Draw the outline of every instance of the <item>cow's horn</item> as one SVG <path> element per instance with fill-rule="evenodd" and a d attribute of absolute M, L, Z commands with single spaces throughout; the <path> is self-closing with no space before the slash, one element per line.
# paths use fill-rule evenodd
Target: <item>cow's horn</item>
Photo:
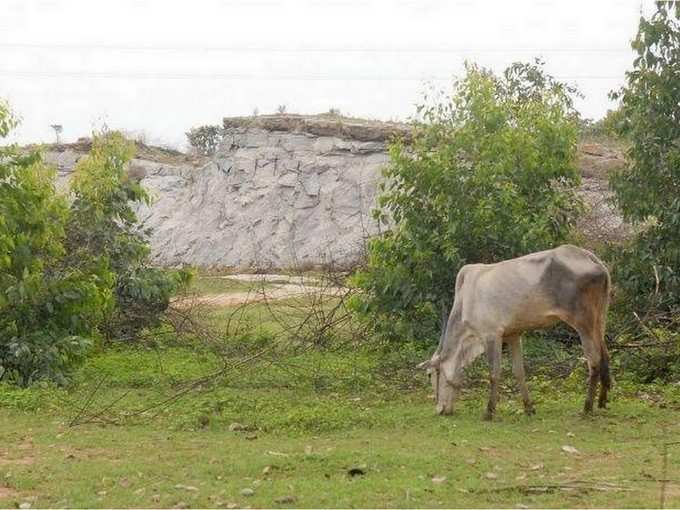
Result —
<path fill-rule="evenodd" d="M 431 360 L 429 359 L 418 364 L 416 368 L 421 369 L 426 369 L 430 368 L 431 364 Z"/>

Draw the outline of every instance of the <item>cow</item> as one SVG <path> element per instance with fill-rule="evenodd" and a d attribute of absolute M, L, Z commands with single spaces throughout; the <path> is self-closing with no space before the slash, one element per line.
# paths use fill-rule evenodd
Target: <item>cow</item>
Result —
<path fill-rule="evenodd" d="M 585 414 L 591 414 L 598 381 L 601 383 L 598 404 L 600 408 L 606 407 L 608 390 L 612 387 L 609 372 L 609 357 L 604 337 L 611 282 L 607 267 L 590 251 L 571 245 L 563 245 L 555 248 L 492 264 L 470 264 L 462 267 L 456 277 L 454 303 L 442 332 L 439 344 L 433 356 L 418 366 L 428 370 L 434 391 L 437 413 L 444 415 L 451 414 L 463 380 L 463 369 L 482 353 L 486 352 L 490 370 L 490 395 L 484 419 L 492 420 L 496 409 L 501 368 L 502 343 L 508 344 L 511 354 L 513 371 L 518 383 L 526 414 L 534 414 L 534 408 L 527 389 L 522 352 L 521 334 L 525 331 L 546 328 L 562 320 L 578 332 L 588 366 L 588 386 L 584 409 Z"/>

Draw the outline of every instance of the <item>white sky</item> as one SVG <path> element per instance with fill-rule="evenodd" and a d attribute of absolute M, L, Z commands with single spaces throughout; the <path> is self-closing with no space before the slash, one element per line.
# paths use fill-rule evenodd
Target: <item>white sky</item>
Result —
<path fill-rule="evenodd" d="M 274 112 L 279 104 L 285 104 L 289 113 L 316 113 L 339 107 L 343 114 L 388 120 L 409 118 L 427 80 L 444 87 L 468 59 L 499 71 L 514 61 L 542 56 L 550 73 L 577 85 L 586 97 L 576 105 L 585 117 L 600 118 L 611 105 L 606 94 L 623 83 L 624 72 L 631 66 L 632 54 L 629 44 L 637 30 L 641 0 L 449 0 L 109 0 L 0 0 L 0 97 L 7 99 L 23 121 L 13 139 L 20 142 L 55 141 L 50 124 L 63 124 L 63 140 L 71 141 L 102 125 L 145 134 L 149 142 L 184 146 L 184 131 L 199 124 L 220 123 L 223 116 Z M 653 3 L 643 0 L 644 11 L 649 11 Z"/>

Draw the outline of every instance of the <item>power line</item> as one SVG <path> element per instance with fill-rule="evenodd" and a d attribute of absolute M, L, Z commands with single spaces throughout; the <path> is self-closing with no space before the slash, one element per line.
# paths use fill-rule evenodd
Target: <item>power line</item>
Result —
<path fill-rule="evenodd" d="M 294 47 L 268 46 L 175 46 L 146 46 L 124 45 L 88 44 L 55 44 L 33 43 L 0 43 L 0 48 L 13 49 L 60 51 L 110 51 L 133 52 L 184 53 L 200 52 L 251 53 L 348 53 L 352 54 L 361 53 L 387 54 L 392 53 L 439 54 L 464 53 L 468 54 L 523 53 L 540 54 L 544 53 L 563 54 L 628 54 L 633 51 L 629 48 L 580 48 L 576 47 L 568 48 L 535 48 L 523 47 L 511 48 L 507 47 L 485 48 L 461 47 Z"/>
<path fill-rule="evenodd" d="M 204 73 L 200 74 L 184 73 L 143 73 L 121 72 L 71 71 L 22 71 L 0 70 L 0 76 L 11 76 L 21 78 L 51 78 L 55 77 L 72 78 L 119 79 L 183 80 L 229 80 L 242 81 L 265 80 L 288 81 L 429 81 L 448 81 L 452 79 L 453 73 L 449 76 L 433 76 L 367 75 L 361 76 L 319 75 L 274 75 L 270 76 L 249 74 L 224 74 L 216 73 L 212 74 Z M 556 75 L 555 78 L 562 80 L 604 80 L 623 79 L 624 75 Z"/>

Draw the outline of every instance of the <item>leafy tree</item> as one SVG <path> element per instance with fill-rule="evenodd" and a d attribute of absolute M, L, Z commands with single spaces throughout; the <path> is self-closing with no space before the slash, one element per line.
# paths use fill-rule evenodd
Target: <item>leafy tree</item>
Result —
<path fill-rule="evenodd" d="M 149 199 L 138 183 L 128 177 L 125 165 L 134 155 L 134 144 L 116 132 L 105 132 L 94 136 L 90 154 L 78 162 L 71 188 L 70 203 L 54 189 L 55 171 L 43 162 L 38 152 L 24 153 L 14 146 L 0 147 L 0 378 L 23 386 L 42 378 L 64 383 L 69 370 L 84 357 L 94 342 L 104 333 L 109 336 L 133 336 L 142 328 L 155 325 L 179 286 L 185 284 L 189 275 L 186 271 L 169 272 L 149 266 L 149 249 L 134 212 L 134 203 Z M 0 101 L 0 138 L 5 138 L 17 123 L 6 104 Z"/>
<path fill-rule="evenodd" d="M 56 194 L 54 186 L 55 171 L 43 163 L 39 153 L 21 154 L 15 147 L 0 147 L 0 379 L 9 380 L 21 385 L 27 385 L 36 380 L 46 378 L 62 382 L 70 367 L 84 356 L 91 344 L 91 338 L 96 337 L 96 327 L 111 303 L 110 274 L 103 264 L 95 264 L 88 272 L 64 264 L 64 242 L 68 208 L 66 201 Z M 4 138 L 16 124 L 6 104 L 0 102 L 0 138 Z"/>
<path fill-rule="evenodd" d="M 551 247 L 567 238 L 580 205 L 573 191 L 580 178 L 575 165 L 577 124 L 571 96 L 575 91 L 545 74 L 540 61 L 533 64 L 513 64 L 500 77 L 474 65 L 468 65 L 466 77 L 454 83 L 451 97 L 436 96 L 419 106 L 420 120 L 416 122 L 410 143 L 400 140 L 392 145 L 376 216 L 391 227 L 388 232 L 370 242 L 367 267 L 355 276 L 355 282 L 366 291 L 354 304 L 355 309 L 371 320 L 379 332 L 393 339 L 430 339 L 437 336 L 441 312 L 450 308 L 453 298 L 455 276 L 462 265 L 472 262 L 492 262 Z"/>
<path fill-rule="evenodd" d="M 189 275 L 184 272 L 173 272 L 151 267 L 148 261 L 150 250 L 144 232 L 140 230 L 133 205 L 138 202 L 148 202 L 148 195 L 139 183 L 128 177 L 127 164 L 135 154 L 135 144 L 116 131 L 94 134 L 90 154 L 79 161 L 75 168 L 71 190 L 73 197 L 67 229 L 67 246 L 69 264 L 88 270 L 103 260 L 114 274 L 113 291 L 115 303 L 101 328 L 109 338 L 119 337 L 130 338 L 142 329 L 157 324 L 161 313 L 167 308 L 170 298 Z"/>
<path fill-rule="evenodd" d="M 641 234 L 620 251 L 615 268 L 617 284 L 623 289 L 631 305 L 639 310 L 652 306 L 667 310 L 680 307 L 680 25 L 680 5 L 676 2 L 658 2 L 656 11 L 649 19 L 641 18 L 637 36 L 631 45 L 637 54 L 632 71 L 628 72 L 626 86 L 611 95 L 620 101 L 620 121 L 617 125 L 618 131 L 628 139 L 627 165 L 612 177 L 611 184 L 618 205 L 628 221 L 642 225 Z"/>

